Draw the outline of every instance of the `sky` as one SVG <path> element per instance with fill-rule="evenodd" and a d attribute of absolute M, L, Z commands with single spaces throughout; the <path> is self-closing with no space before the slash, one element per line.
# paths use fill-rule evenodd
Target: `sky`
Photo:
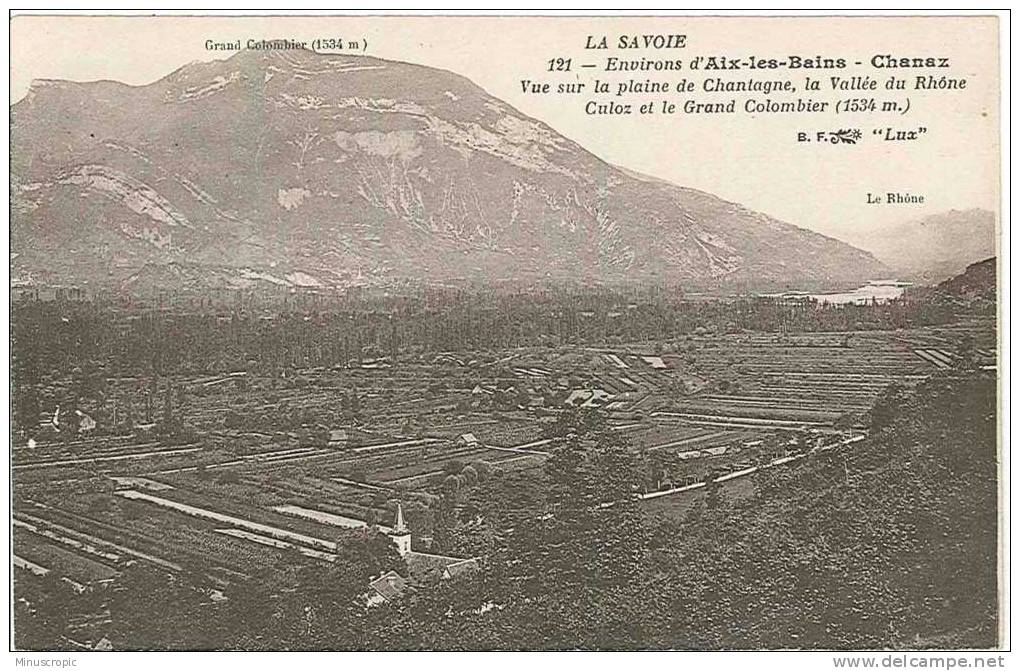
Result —
<path fill-rule="evenodd" d="M 493 95 L 545 123 L 610 163 L 714 194 L 794 224 L 845 240 L 860 241 L 870 231 L 951 209 L 981 208 L 999 210 L 999 102 L 997 20 L 993 17 L 827 17 L 823 18 L 651 17 L 429 17 L 425 16 L 291 17 L 162 17 L 16 16 L 11 23 L 11 102 L 23 98 L 33 79 L 115 80 L 134 85 L 150 84 L 189 62 L 219 60 L 233 54 L 206 50 L 206 41 L 269 39 L 368 41 L 367 55 L 437 67 L 464 75 Z M 674 84 L 686 76 L 699 81 L 705 76 L 689 72 L 610 74 L 578 67 L 582 63 L 602 63 L 606 57 L 669 59 L 711 55 L 786 59 L 790 55 L 838 57 L 867 63 L 874 55 L 949 57 L 951 69 L 921 71 L 968 79 L 966 90 L 938 94 L 908 90 L 895 96 L 911 100 L 909 114 L 739 115 L 702 114 L 590 115 L 583 109 L 589 100 L 607 101 L 614 96 L 589 94 L 594 78 L 624 82 L 629 76 Z M 685 49 L 586 51 L 587 37 L 646 34 L 686 34 Z M 844 129 L 861 128 L 865 137 L 854 146 L 796 142 L 797 133 Z M 523 79 L 552 83 L 585 82 L 588 92 L 570 96 L 523 93 Z M 876 205 L 867 203 L 867 193 L 924 195 L 924 204 Z M 885 128 L 927 130 L 915 141 L 888 143 L 870 133 Z M 716 100 L 702 92 L 644 96 L 640 100 Z M 825 81 L 832 75 L 877 74 L 875 68 L 852 67 L 846 71 L 809 72 Z M 546 72 L 552 58 L 572 58 L 572 72 Z M 833 101 L 843 98 L 824 91 L 799 95 Z M 746 79 L 748 72 L 720 73 L 726 79 Z M 765 78 L 784 78 L 789 74 L 781 69 Z M 844 96 L 888 96 L 882 91 Z M 898 71 L 913 82 L 915 71 Z"/>

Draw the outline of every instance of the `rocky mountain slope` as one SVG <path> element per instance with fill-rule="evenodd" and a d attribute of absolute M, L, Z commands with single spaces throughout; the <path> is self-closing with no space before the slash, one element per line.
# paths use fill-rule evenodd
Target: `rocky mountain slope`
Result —
<path fill-rule="evenodd" d="M 701 192 L 632 176 L 604 162 L 540 122 L 528 118 L 464 78 L 445 71 L 373 58 L 318 54 L 306 51 L 245 52 L 223 61 L 191 64 L 150 85 L 134 87 L 114 82 L 36 81 L 27 97 L 12 107 L 12 271 L 15 282 L 74 283 L 131 289 L 146 286 L 310 288 L 414 280 L 491 279 L 680 282 L 693 287 L 844 285 L 888 274 L 888 269 L 866 252 Z"/>
<path fill-rule="evenodd" d="M 967 266 L 965 272 L 942 282 L 936 288 L 937 296 L 942 299 L 961 301 L 970 306 L 985 306 L 994 309 L 997 295 L 997 276 L 996 261 L 994 257 Z"/>
<path fill-rule="evenodd" d="M 879 259 L 907 278 L 928 282 L 934 282 L 951 277 L 962 272 L 973 263 L 996 255 L 996 222 L 995 213 L 977 208 L 967 210 L 953 210 L 919 219 L 904 222 L 898 225 L 869 231 L 861 231 L 857 237 L 850 237 L 848 241 L 871 252 Z"/>

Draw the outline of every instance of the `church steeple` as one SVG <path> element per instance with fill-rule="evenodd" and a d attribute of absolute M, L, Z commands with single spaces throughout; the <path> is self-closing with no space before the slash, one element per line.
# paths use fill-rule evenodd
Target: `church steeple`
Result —
<path fill-rule="evenodd" d="M 405 522 L 402 510 L 402 506 L 398 503 L 394 528 L 388 534 L 402 556 L 406 555 L 411 552 L 411 534 Z"/>
<path fill-rule="evenodd" d="M 394 530 L 394 532 L 399 533 L 404 533 L 408 531 L 404 519 L 402 511 L 402 507 L 399 502 L 396 514 L 396 520 Z"/>

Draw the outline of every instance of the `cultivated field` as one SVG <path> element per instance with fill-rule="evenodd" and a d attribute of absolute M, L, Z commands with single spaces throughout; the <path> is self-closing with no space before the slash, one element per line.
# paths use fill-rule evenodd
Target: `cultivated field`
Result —
<path fill-rule="evenodd" d="M 339 534 L 368 524 L 391 525 L 399 501 L 413 533 L 415 550 L 426 549 L 437 531 L 434 507 L 449 478 L 469 465 L 485 477 L 498 478 L 513 470 L 536 467 L 558 449 L 557 418 L 569 407 L 594 408 L 649 466 L 645 495 L 730 476 L 734 484 L 745 469 L 783 460 L 860 434 L 873 401 L 893 384 L 907 386 L 957 362 L 960 339 L 971 337 L 980 366 L 995 365 L 994 321 L 973 319 L 944 327 L 894 331 L 686 336 L 667 347 L 642 342 L 604 348 L 566 347 L 377 359 L 353 368 L 293 370 L 273 376 L 245 369 L 218 376 L 162 381 L 177 392 L 173 412 L 192 430 L 186 438 L 171 442 L 153 435 L 145 422 L 135 422 L 128 432 L 96 431 L 72 441 L 42 438 L 33 445 L 13 446 L 15 569 L 27 580 L 41 581 L 52 573 L 82 588 L 110 580 L 130 561 L 150 562 L 171 571 L 196 570 L 220 587 L 296 553 L 328 560 Z M 107 397 L 123 412 L 142 417 L 146 378 L 108 378 Z M 649 510 L 683 509 L 697 489 L 647 497 Z"/>

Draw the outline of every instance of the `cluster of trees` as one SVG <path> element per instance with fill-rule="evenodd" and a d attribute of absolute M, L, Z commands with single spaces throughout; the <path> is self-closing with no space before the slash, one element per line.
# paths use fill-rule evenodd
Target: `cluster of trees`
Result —
<path fill-rule="evenodd" d="M 793 303 L 769 297 L 691 301 L 678 292 L 652 288 L 640 291 L 607 288 L 578 290 L 562 287 L 520 292 L 418 289 L 397 296 L 351 295 L 276 307 L 286 309 L 269 318 L 239 309 L 222 315 L 204 310 L 130 313 L 105 300 L 51 301 L 18 301 L 13 305 L 11 324 L 13 409 L 16 429 L 26 433 L 36 426 L 42 411 L 55 407 L 91 407 L 102 416 L 103 430 L 135 421 L 162 422 L 157 391 L 144 394 L 144 410 L 125 402 L 115 417 L 112 405 L 103 401 L 108 376 L 146 376 L 153 380 L 180 375 L 202 375 L 246 369 L 277 374 L 292 368 L 352 366 L 370 358 L 434 352 L 498 350 L 533 345 L 586 345 L 645 340 L 674 347 L 684 336 L 749 329 L 766 332 L 840 331 L 875 328 L 894 328 L 947 322 L 954 316 L 954 307 L 928 300 L 902 300 L 879 305 L 820 306 L 810 301 Z M 521 391 L 500 395 L 489 401 L 496 407 L 512 407 L 529 401 Z M 357 417 L 361 411 L 356 392 L 342 397 L 344 417 Z M 184 427 L 167 425 L 162 432 L 172 436 Z"/>
<path fill-rule="evenodd" d="M 997 516 L 996 383 L 994 375 L 950 370 L 908 392 L 894 391 L 879 402 L 892 404 L 874 413 L 874 435 L 851 449 L 820 454 L 790 468 L 761 470 L 749 498 L 737 497 L 721 485 L 679 519 L 648 518 L 636 510 L 629 495 L 640 475 L 632 458 L 601 432 L 578 427 L 576 440 L 541 472 L 495 483 L 485 519 L 491 543 L 478 581 L 417 594 L 396 609 L 396 624 L 385 632 L 395 646 L 423 649 L 677 649 L 993 647 L 997 639 Z"/>
<path fill-rule="evenodd" d="M 636 297 L 626 292 L 593 289 L 583 294 L 567 290 L 524 293 L 461 292 L 438 303 L 427 291 L 398 298 L 369 297 L 345 301 L 318 312 L 285 311 L 269 319 L 239 311 L 225 316 L 200 312 L 171 312 L 128 315 L 101 302 L 19 302 L 13 307 L 12 332 L 17 369 L 30 380 L 33 369 L 45 373 L 98 364 L 110 372 L 198 373 L 256 366 L 263 370 L 357 364 L 364 359 L 408 353 L 502 349 L 530 345 L 597 344 L 638 340 L 668 342 L 686 334 L 719 333 L 747 329 L 769 332 L 838 331 L 943 323 L 952 317 L 951 310 L 926 301 L 896 301 L 879 305 L 820 306 L 810 301 L 793 303 L 768 297 L 694 301 L 665 291 Z"/>
<path fill-rule="evenodd" d="M 222 417 L 222 426 L 227 429 L 273 434 L 278 440 L 286 440 L 289 433 L 295 433 L 302 444 L 324 447 L 329 443 L 331 429 L 358 420 L 362 417 L 362 404 L 357 386 L 344 389 L 331 388 L 336 400 L 333 404 L 325 407 L 310 407 L 298 404 L 292 404 L 280 393 L 272 392 L 249 396 L 239 395 L 232 400 L 234 407 L 228 408 Z M 261 403 L 263 398 L 271 405 L 267 407 Z"/>
<path fill-rule="evenodd" d="M 110 394 L 104 380 L 97 371 L 84 374 L 98 378 L 99 382 L 86 388 L 77 383 L 83 374 L 78 368 L 71 370 L 71 384 L 58 383 L 49 388 L 35 380 L 22 376 L 24 383 L 16 385 L 13 398 L 12 428 L 16 434 L 26 438 L 32 437 L 68 443 L 80 439 L 83 433 L 90 435 L 126 435 L 138 432 L 138 424 L 151 424 L 150 435 L 167 443 L 175 444 L 193 442 L 197 437 L 194 429 L 183 421 L 188 402 L 188 395 L 184 386 L 155 376 L 150 377 L 145 387 L 139 390 L 135 399 L 120 398 Z"/>

